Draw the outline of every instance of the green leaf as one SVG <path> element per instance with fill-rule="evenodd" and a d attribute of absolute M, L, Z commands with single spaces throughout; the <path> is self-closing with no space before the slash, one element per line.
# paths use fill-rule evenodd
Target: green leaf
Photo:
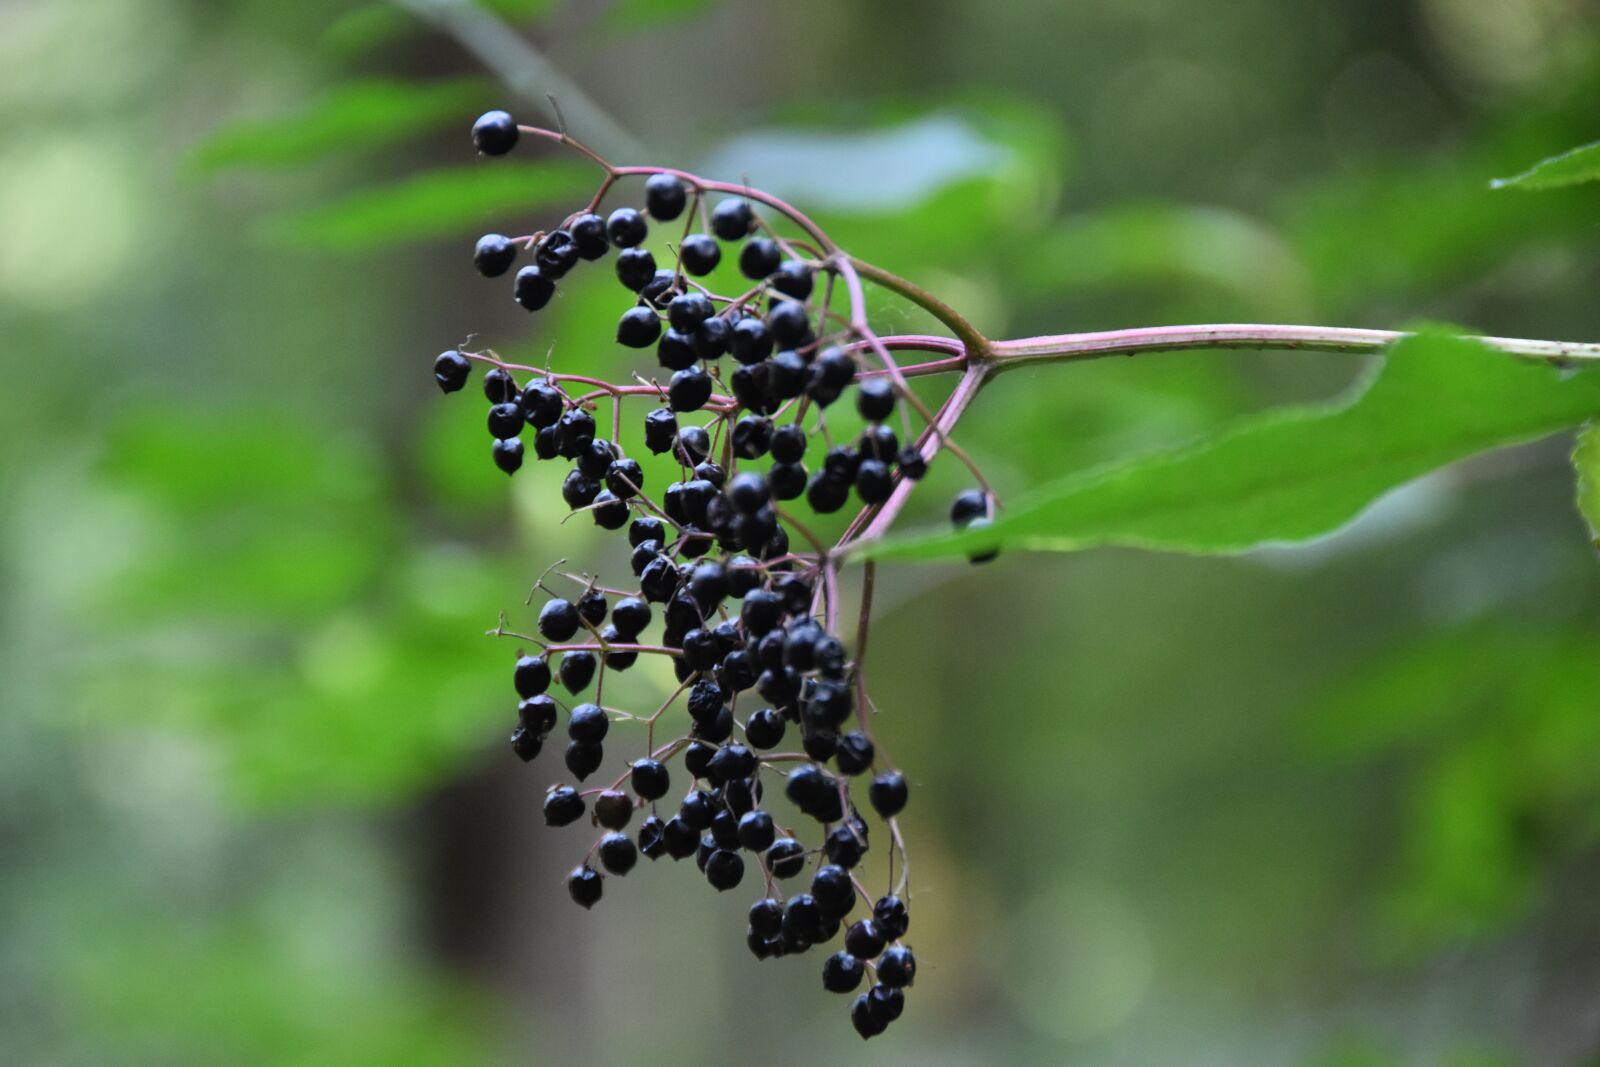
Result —
<path fill-rule="evenodd" d="M 427 237 L 459 234 L 489 225 L 516 230 L 510 219 L 522 212 L 553 205 L 565 205 L 592 192 L 599 182 L 598 171 L 583 163 L 517 164 L 497 162 L 427 172 L 394 184 L 356 192 L 332 203 L 264 220 L 257 235 L 267 240 L 345 250 L 369 249 Z"/>
<path fill-rule="evenodd" d="M 404 38 L 417 27 L 417 22 L 411 14 L 388 0 L 374 0 L 338 15 L 324 30 L 319 40 L 319 46 L 337 55 L 349 58 L 360 56 Z"/>
<path fill-rule="evenodd" d="M 1580 434 L 1572 457 L 1577 476 L 1577 500 L 1579 511 L 1587 522 L 1595 546 L 1600 549 L 1600 423 L 1589 423 Z"/>
<path fill-rule="evenodd" d="M 1330 404 L 1278 410 L 1256 416 L 1188 446 L 1158 451 L 1104 468 L 1078 472 L 1022 498 L 999 514 L 991 530 L 895 538 L 866 550 L 878 558 L 949 558 L 988 544 L 1065 552 L 1108 544 L 1197 553 L 1236 553 L 1268 542 L 1305 540 L 1331 531 L 1352 519 L 1383 493 L 1432 470 L 1477 452 L 1526 441 L 1574 426 L 1600 410 L 1600 375 L 1585 372 L 1566 379 L 1550 368 L 1521 362 L 1469 339 L 1429 333 L 1406 338 L 1392 348 L 1380 370 L 1348 396 Z"/>
<path fill-rule="evenodd" d="M 1543 160 L 1518 176 L 1491 181 L 1491 189 L 1516 188 L 1526 190 L 1539 190 L 1559 188 L 1600 179 L 1600 141 Z"/>
<path fill-rule="evenodd" d="M 193 166 L 206 173 L 239 166 L 272 167 L 294 166 L 327 156 L 392 144 L 448 121 L 469 122 L 476 105 L 483 103 L 489 90 L 481 79 L 451 80 L 421 83 L 376 79 L 343 84 L 297 114 L 270 119 L 245 121 L 226 126 L 204 141 L 190 158 Z"/>

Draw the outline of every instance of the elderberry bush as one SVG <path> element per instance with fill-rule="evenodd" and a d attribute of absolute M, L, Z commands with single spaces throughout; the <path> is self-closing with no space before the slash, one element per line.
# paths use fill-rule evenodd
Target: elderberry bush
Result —
<path fill-rule="evenodd" d="M 863 1038 L 878 1035 L 899 1017 L 916 975 L 899 816 L 908 803 L 908 783 L 873 739 L 862 667 L 839 632 L 838 562 L 800 519 L 858 508 L 846 537 L 882 511 L 898 489 L 922 478 L 939 443 L 930 426 L 913 435 L 907 407 L 916 399 L 855 319 L 832 309 L 843 267 L 813 241 L 785 236 L 738 192 L 712 198 L 712 184 L 671 171 L 608 166 L 598 195 L 550 229 L 515 238 L 493 233 L 478 239 L 472 262 L 485 278 L 511 277 L 510 296 L 536 314 L 589 274 L 618 291 L 614 335 L 573 339 L 646 352 L 629 383 L 609 383 L 506 363 L 490 352 L 447 350 L 434 361 L 434 378 L 445 393 L 462 391 L 479 363 L 493 463 L 510 476 L 532 458 L 567 465 L 560 502 L 626 542 L 631 574 L 546 573 L 538 585 L 537 634 L 510 634 L 525 641 L 510 671 L 518 704 L 511 751 L 559 777 L 544 796 L 543 818 L 550 827 L 588 826 L 593 840 L 567 877 L 567 892 L 585 910 L 603 902 L 611 879 L 627 878 L 645 860 L 693 866 L 712 889 L 753 897 L 741 919 L 749 951 L 760 960 L 815 953 L 824 990 L 853 997 L 849 1019 Z M 643 655 L 668 658 L 678 686 L 659 708 L 614 708 L 603 701 L 607 676 L 633 668 Z M 511 152 L 525 132 L 504 112 L 489 112 L 472 129 L 478 150 L 489 157 Z M 976 488 L 956 497 L 950 517 L 959 528 L 990 521 L 994 497 Z M 724 296 L 700 283 L 727 258 L 743 278 L 744 291 Z M 622 445 L 623 418 L 633 419 L 654 469 L 674 472 L 664 484 Z M 619 177 L 644 176 L 641 204 L 600 207 Z M 833 440 L 827 417 L 840 404 L 853 408 L 863 428 L 847 440 Z M 864 861 L 874 848 L 889 849 L 888 882 L 869 889 Z M 678 222 L 666 247 L 650 248 L 655 228 Z"/>

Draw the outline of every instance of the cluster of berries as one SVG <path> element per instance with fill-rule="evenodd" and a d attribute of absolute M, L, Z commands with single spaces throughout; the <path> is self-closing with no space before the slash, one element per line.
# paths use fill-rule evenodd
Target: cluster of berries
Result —
<path fill-rule="evenodd" d="M 626 530 L 635 588 L 614 588 L 580 575 L 566 575 L 582 588 L 572 599 L 551 591 L 537 618 L 539 652 L 521 654 L 513 670 L 519 717 L 510 745 L 525 762 L 537 758 L 565 710 L 550 691 L 557 680 L 567 693 L 565 768 L 579 784 L 599 771 L 613 720 L 646 723 L 645 751 L 606 786 L 552 785 L 542 807 L 549 826 L 568 826 L 588 817 L 601 834 L 567 880 L 568 894 L 586 909 L 601 900 L 606 876 L 623 877 L 644 857 L 694 860 L 714 889 L 733 890 L 755 865 L 760 895 L 748 912 L 747 943 L 758 959 L 798 954 L 844 936 L 821 970 L 825 989 L 855 997 L 851 1021 L 864 1038 L 881 1033 L 900 1013 L 917 968 L 907 935 L 903 846 L 895 820 L 907 804 L 908 783 L 875 746 L 857 662 L 818 616 L 818 604 L 834 600 L 820 543 L 815 554 L 790 549 L 790 526 L 811 538 L 782 508 L 800 496 L 819 515 L 839 511 L 853 492 L 865 507 L 885 502 L 899 479 L 920 479 L 927 470 L 923 449 L 888 426 L 900 396 L 888 376 L 867 374 L 815 295 L 829 270 L 768 233 L 746 198 L 731 196 L 708 211 L 700 191 L 672 172 L 655 172 L 646 180 L 644 210 L 620 207 L 603 218 L 591 208 L 571 216 L 559 228 L 521 239 L 491 234 L 478 241 L 474 263 L 484 276 L 500 277 L 531 252 L 515 276 L 514 297 L 531 312 L 546 306 L 569 271 L 616 251 L 616 277 L 633 297 L 617 324 L 616 341 L 631 348 L 653 347 L 670 381 L 570 395 L 571 376 L 535 371 L 520 383 L 507 365 L 486 354 L 449 350 L 435 360 L 434 377 L 445 393 L 463 389 L 474 361 L 492 364 L 483 377 L 495 463 L 510 475 L 521 467 L 528 433 L 536 458 L 569 460 L 562 498 L 605 530 Z M 606 672 L 629 670 L 641 655 L 669 656 L 679 686 L 653 715 L 635 715 L 600 703 Z M 618 425 L 601 437 L 592 406 L 641 394 L 657 400 L 643 421 L 644 447 L 678 472 L 656 499 L 647 491 L 645 466 L 624 452 Z M 810 472 L 805 415 L 825 409 L 851 389 L 864 427 L 853 444 L 833 444 Z M 901 863 L 901 883 L 879 896 L 865 890 L 860 867 L 872 835 L 857 803 L 862 795 L 887 827 Z M 643 245 L 651 226 L 697 211 L 710 233 L 684 232 L 667 269 Z M 753 285 L 740 297 L 719 297 L 694 281 L 719 266 L 723 243 L 738 242 L 738 269 Z M 508 114 L 490 111 L 473 128 L 474 143 L 487 156 L 510 151 L 520 131 Z M 818 826 L 819 844 L 807 845 L 789 817 L 764 805 L 764 790 L 778 783 L 793 814 Z M 989 520 L 989 497 L 974 490 L 958 497 L 951 515 L 958 526 Z M 657 725 L 682 697 L 688 726 L 680 736 L 657 744 Z M 670 764 L 680 758 L 689 788 L 673 807 Z M 778 884 L 803 877 L 810 877 L 786 900 Z M 726 355 L 736 366 L 725 378 L 717 362 Z M 679 419 L 708 410 L 703 426 Z"/>

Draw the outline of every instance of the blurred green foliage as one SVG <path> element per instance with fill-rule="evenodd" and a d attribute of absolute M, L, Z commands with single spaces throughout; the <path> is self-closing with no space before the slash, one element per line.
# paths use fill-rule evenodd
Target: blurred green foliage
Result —
<path fill-rule="evenodd" d="M 0 317 L 22 402 L 1 422 L 0 775 L 7 876 L 0 883 L 0 1051 L 16 1063 L 705 1062 L 707 1015 L 732 1058 L 1115 1064 L 1594 1064 L 1600 955 L 1594 554 L 1573 511 L 1567 443 L 1534 443 L 1402 482 L 1456 456 L 1578 424 L 1591 394 L 1441 342 L 1471 375 L 1395 359 L 1366 394 L 1359 360 L 1298 354 L 1185 355 L 1020 372 L 987 390 L 960 435 L 1010 501 L 1113 463 L 1144 475 L 1145 506 L 1172 503 L 1167 463 L 1256 441 L 1230 477 L 1281 451 L 1385 460 L 1346 485 L 1305 484 L 1295 522 L 1229 506 L 1213 539 L 1229 548 L 1327 529 L 1399 485 L 1334 536 L 1219 561 L 1115 550 L 1060 557 L 1011 553 L 986 571 L 906 564 L 882 567 L 872 675 L 884 741 L 911 775 L 920 998 L 891 1046 L 861 1051 L 805 966 L 757 970 L 737 937 L 742 907 L 642 870 L 586 919 L 554 897 L 576 842 L 533 825 L 546 773 L 507 765 L 509 641 L 482 637 L 501 613 L 525 625 L 527 587 L 552 559 L 603 572 L 622 566 L 582 523 L 559 524 L 551 471 L 494 472 L 476 407 L 432 390 L 431 355 L 471 336 L 531 365 L 623 378 L 637 362 L 608 341 L 618 295 L 606 279 L 577 282 L 534 324 L 466 265 L 478 232 L 530 233 L 589 192 L 594 173 L 553 151 L 474 161 L 464 128 L 487 105 L 543 117 L 544 101 L 505 96 L 468 48 L 389 3 L 25 1 L 2 12 Z M 1592 138 L 1598 27 L 1589 7 L 1560 0 L 1356 0 L 1322 8 L 1248 0 L 819 4 L 482 0 L 660 154 L 796 196 L 850 250 L 929 286 L 997 336 L 1189 321 L 1299 320 L 1391 328 L 1430 318 L 1494 333 L 1579 339 L 1598 335 L 1593 185 L 1516 196 L 1488 182 Z M 1363 420 L 1397 370 L 1412 370 L 1414 419 Z M 908 523 L 936 523 L 962 472 L 939 463 Z M 1103 495 L 1081 491 L 1077 521 L 1124 542 Z M 886 299 L 873 308 L 885 330 L 932 330 L 926 317 Z M 1595 525 L 1593 432 L 1576 454 L 1583 511 Z M 1441 400 L 1481 390 L 1505 399 L 1481 421 Z"/>

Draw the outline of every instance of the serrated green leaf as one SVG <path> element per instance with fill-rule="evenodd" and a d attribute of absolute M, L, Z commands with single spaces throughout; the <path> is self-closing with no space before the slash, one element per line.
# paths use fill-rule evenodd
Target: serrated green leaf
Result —
<path fill-rule="evenodd" d="M 1588 524 L 1592 539 L 1596 547 L 1600 549 L 1600 423 L 1591 423 L 1579 434 L 1572 458 L 1577 477 L 1577 503 L 1580 512 Z"/>
<path fill-rule="evenodd" d="M 476 107 L 488 98 L 487 84 L 477 78 L 421 83 L 376 79 L 342 84 L 297 114 L 270 119 L 242 121 L 223 128 L 204 141 L 191 157 L 191 165 L 207 173 L 238 166 L 277 167 L 297 165 L 337 153 L 344 154 L 394 143 L 449 121 L 469 122 Z"/>
<path fill-rule="evenodd" d="M 1404 339 L 1390 350 L 1380 371 L 1346 397 L 1330 404 L 1279 410 L 1256 416 L 1190 445 L 1155 452 L 1104 468 L 1076 473 L 1020 499 L 999 514 L 991 530 L 895 538 L 865 550 L 878 558 L 951 558 L 985 545 L 1066 551 L 1109 545 L 1199 553 L 1235 553 L 1270 542 L 1305 540 L 1331 531 L 1352 519 L 1382 494 L 1436 468 L 1481 451 L 1530 440 L 1574 426 L 1600 411 L 1600 375 L 1585 372 L 1566 379 L 1550 368 L 1520 362 L 1470 339 L 1424 333 Z"/>
<path fill-rule="evenodd" d="M 1527 190 L 1539 190 L 1559 188 L 1600 179 L 1600 142 L 1596 142 L 1541 161 L 1525 172 L 1510 178 L 1497 179 L 1491 182 L 1491 189 L 1513 188 Z"/>
<path fill-rule="evenodd" d="M 267 240 L 345 250 L 370 249 L 426 237 L 456 235 L 486 226 L 514 231 L 519 214 L 550 205 L 568 203 L 592 192 L 599 180 L 595 168 L 579 163 L 516 164 L 496 161 L 420 174 L 395 184 L 359 191 L 327 205 L 267 219 L 258 228 L 258 236 Z"/>

